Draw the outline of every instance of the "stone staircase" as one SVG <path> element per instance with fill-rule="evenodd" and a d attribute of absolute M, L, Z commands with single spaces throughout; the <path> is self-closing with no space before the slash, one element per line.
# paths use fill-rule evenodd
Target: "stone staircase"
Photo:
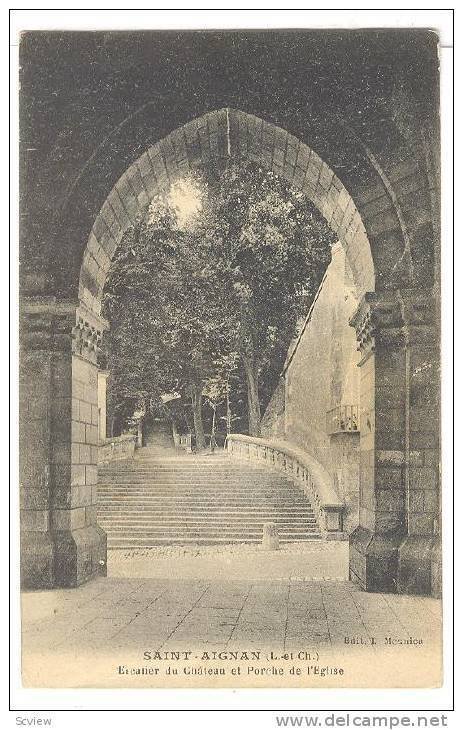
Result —
<path fill-rule="evenodd" d="M 166 449 L 162 455 L 158 445 L 139 449 L 134 460 L 113 463 L 99 468 L 99 495 L 98 522 L 108 534 L 108 548 L 141 548 L 165 545 L 205 545 L 261 542 L 264 522 L 273 522 L 277 525 L 281 544 L 320 538 L 320 534 L 311 505 L 300 489 L 283 475 L 249 463 L 235 460 L 222 451 L 217 455 L 181 455 Z"/>

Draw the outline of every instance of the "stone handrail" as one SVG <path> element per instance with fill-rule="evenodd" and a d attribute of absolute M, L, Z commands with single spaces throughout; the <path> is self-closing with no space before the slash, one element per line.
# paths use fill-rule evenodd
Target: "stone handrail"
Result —
<path fill-rule="evenodd" d="M 228 434 L 226 445 L 229 455 L 257 462 L 265 462 L 270 468 L 287 473 L 308 497 L 314 509 L 322 533 L 334 535 L 334 533 L 341 534 L 343 529 L 342 520 L 344 505 L 335 491 L 330 476 L 320 464 L 308 454 L 290 443 L 280 440 L 270 440 L 238 434 Z"/>
<path fill-rule="evenodd" d="M 133 458 L 138 439 L 137 434 L 124 434 L 117 437 L 108 438 L 100 442 L 98 452 L 98 462 L 102 464 L 117 460 Z"/>

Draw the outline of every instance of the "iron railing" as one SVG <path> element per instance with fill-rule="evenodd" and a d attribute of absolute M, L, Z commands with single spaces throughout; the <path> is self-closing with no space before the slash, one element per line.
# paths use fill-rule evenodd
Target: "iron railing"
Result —
<path fill-rule="evenodd" d="M 338 405 L 328 411 L 326 423 L 328 435 L 341 432 L 355 432 L 359 431 L 359 410 L 357 405 Z"/>

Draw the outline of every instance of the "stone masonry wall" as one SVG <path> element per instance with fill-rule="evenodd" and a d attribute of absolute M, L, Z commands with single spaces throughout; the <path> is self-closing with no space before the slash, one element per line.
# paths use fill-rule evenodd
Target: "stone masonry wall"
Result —
<path fill-rule="evenodd" d="M 285 422 L 284 418 L 285 404 L 285 380 L 281 378 L 274 391 L 263 416 L 261 424 L 261 432 L 263 437 L 269 438 L 284 437 Z"/>
<path fill-rule="evenodd" d="M 331 261 L 310 314 L 292 351 L 287 360 L 285 371 L 285 438 L 301 447 L 316 458 L 330 473 L 339 496 L 346 500 L 347 508 L 345 527 L 350 532 L 358 523 L 359 455 L 359 435 L 356 431 L 330 435 L 327 430 L 326 415 L 331 408 L 339 404 L 359 405 L 359 379 L 357 343 L 354 330 L 347 324 L 356 304 L 356 298 L 352 290 L 351 276 L 344 251 L 338 243 L 333 248 Z"/>
<path fill-rule="evenodd" d="M 96 520 L 98 440 L 97 374 L 96 353 L 104 321 L 98 322 L 81 309 L 77 310 L 73 302 L 62 303 L 47 299 L 36 299 L 24 303 L 21 316 L 20 432 L 21 554 L 21 583 L 28 588 L 50 588 L 56 586 L 75 586 L 97 575 L 104 574 L 106 569 L 106 537 Z"/>
<path fill-rule="evenodd" d="M 71 488 L 75 528 L 96 523 L 98 443 L 98 393 L 97 386 L 98 370 L 96 365 L 75 355 L 72 359 L 72 423 L 71 466 Z"/>

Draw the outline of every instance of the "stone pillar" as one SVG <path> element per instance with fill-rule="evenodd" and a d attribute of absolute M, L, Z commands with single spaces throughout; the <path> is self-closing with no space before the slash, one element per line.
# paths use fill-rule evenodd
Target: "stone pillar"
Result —
<path fill-rule="evenodd" d="M 97 346 L 107 323 L 74 302 L 60 301 L 53 297 L 31 297 L 21 301 L 20 404 L 21 575 L 23 587 L 48 588 L 60 586 L 75 586 L 95 576 L 106 572 L 106 534 L 96 523 L 97 487 L 98 411 L 97 396 Z"/>
<path fill-rule="evenodd" d="M 103 442 L 107 437 L 107 382 L 110 372 L 109 370 L 100 370 L 98 372 L 98 428 L 99 440 Z"/>
<path fill-rule="evenodd" d="M 398 592 L 440 595 L 441 532 L 440 525 L 441 506 L 440 489 L 440 350 L 437 326 L 435 320 L 437 310 L 432 292 L 404 290 L 400 293 L 403 310 L 407 357 L 408 428 L 406 444 L 406 485 L 407 535 L 399 548 Z"/>
<path fill-rule="evenodd" d="M 438 345 L 434 322 L 434 304 L 431 292 L 404 290 L 384 293 L 367 293 L 350 322 L 357 332 L 360 353 L 360 467 L 359 526 L 350 537 L 350 573 L 366 590 L 414 593 L 431 593 L 431 565 L 432 551 L 438 539 L 435 535 L 439 512 L 438 485 L 438 438 L 439 428 Z"/>

